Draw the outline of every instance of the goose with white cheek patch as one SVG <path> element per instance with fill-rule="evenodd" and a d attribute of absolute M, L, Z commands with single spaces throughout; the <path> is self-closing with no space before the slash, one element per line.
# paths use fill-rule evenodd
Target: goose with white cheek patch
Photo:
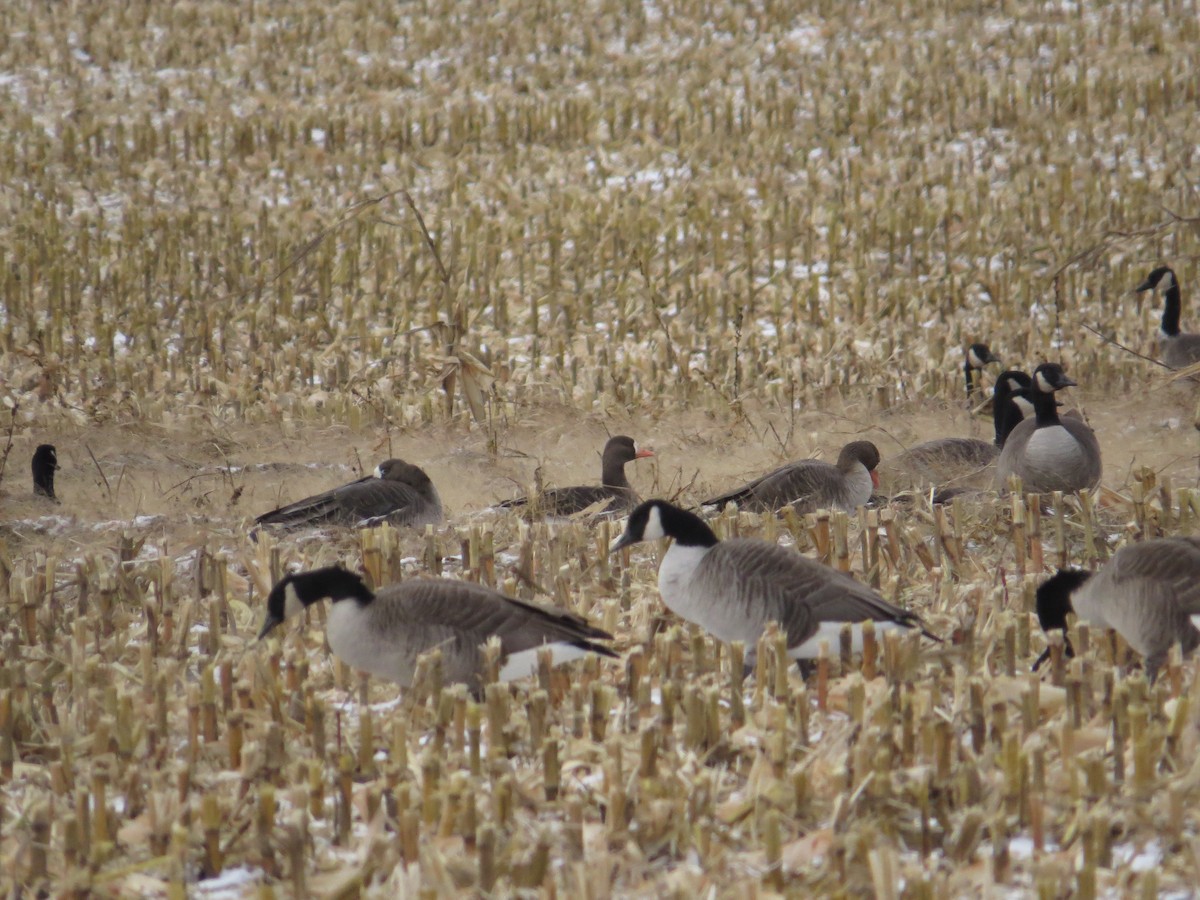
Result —
<path fill-rule="evenodd" d="M 547 489 L 537 499 L 540 510 L 547 515 L 565 517 L 579 514 L 592 507 L 596 508 L 599 515 L 606 516 L 623 515 L 637 503 L 638 498 L 625 473 L 625 464 L 638 459 L 654 457 L 652 450 L 638 448 L 633 438 L 625 435 L 617 435 L 607 441 L 602 453 L 601 485 L 582 485 Z M 497 504 L 498 508 L 515 508 L 530 505 L 529 497 L 520 497 Z"/>
<path fill-rule="evenodd" d="M 1151 271 L 1144 282 L 1136 289 L 1136 293 L 1163 289 L 1164 307 L 1158 338 L 1162 362 L 1174 369 L 1185 368 L 1200 361 L 1200 334 L 1180 332 L 1181 290 L 1174 271 L 1170 267 L 1162 266 Z"/>
<path fill-rule="evenodd" d="M 625 532 L 611 546 L 610 553 L 636 543 L 668 537 L 673 539 L 659 569 L 658 586 L 664 605 L 682 619 L 699 625 L 721 641 L 743 641 L 748 661 L 753 660 L 758 640 L 769 622 L 776 621 L 786 635 L 789 657 L 799 661 L 817 658 L 822 640 L 837 648 L 842 626 L 849 622 L 853 626 L 853 649 L 862 650 L 861 623 L 872 620 L 881 639 L 883 631 L 916 629 L 934 640 L 917 615 L 894 605 L 849 576 L 778 545 L 760 540 L 739 538 L 720 541 L 702 518 L 662 500 L 650 500 L 640 505 L 629 518 Z"/>
<path fill-rule="evenodd" d="M 372 475 L 276 509 L 257 517 L 256 524 L 296 528 L 326 525 L 358 526 L 386 521 L 394 525 L 419 527 L 428 524 L 439 524 L 443 519 L 443 510 L 439 494 L 426 473 L 419 467 L 399 459 L 389 459 L 379 465 Z"/>
<path fill-rule="evenodd" d="M 977 389 L 975 374 L 983 370 L 988 364 L 1001 362 L 1000 358 L 994 355 L 986 343 L 978 342 L 970 345 L 965 352 L 964 370 L 967 396 L 968 401 L 974 399 Z"/>
<path fill-rule="evenodd" d="M 52 444 L 42 444 L 36 448 L 31 462 L 33 489 L 35 495 L 46 497 L 57 502 L 54 485 L 55 473 L 58 468 L 56 449 Z"/>
<path fill-rule="evenodd" d="M 259 635 L 260 640 L 286 619 L 327 598 L 333 602 L 326 621 L 326 636 L 333 653 L 348 665 L 411 688 L 420 654 L 440 648 L 445 680 L 464 683 L 478 694 L 486 662 L 482 647 L 493 637 L 500 639 L 500 681 L 519 679 L 538 671 L 537 652 L 544 647 L 551 649 L 553 666 L 591 654 L 616 658 L 617 654 L 596 641 L 611 641 L 613 636 L 565 610 L 526 603 L 479 584 L 445 579 L 414 578 L 371 591 L 360 576 L 337 566 L 286 575 L 274 586 L 267 600 L 267 613 Z"/>
<path fill-rule="evenodd" d="M 869 501 L 873 491 L 880 485 L 876 469 L 880 462 L 880 454 L 875 444 L 869 441 L 855 441 L 845 445 L 840 452 L 836 465 L 816 459 L 806 459 L 784 465 L 732 491 L 702 501 L 702 505 L 714 505 L 720 508 L 733 501 L 746 510 L 771 511 L 790 505 L 800 514 L 836 507 L 852 512 Z"/>
<path fill-rule="evenodd" d="M 1152 681 L 1165 662 L 1171 646 L 1180 642 L 1184 655 L 1191 653 L 1200 643 L 1200 537 L 1173 537 L 1132 544 L 1121 549 L 1096 573 L 1079 570 L 1061 570 L 1038 587 L 1035 605 L 1042 630 L 1066 629 L 1066 613 L 1072 612 L 1093 626 L 1115 629 L 1133 649 L 1144 657 L 1146 671 Z M 1035 671 L 1049 655 L 1048 648 L 1034 664 Z M 1065 647 L 1068 656 L 1074 655 L 1069 640 Z"/>
<path fill-rule="evenodd" d="M 1012 475 L 1020 476 L 1025 492 L 1047 493 L 1054 491 L 1073 492 L 1095 488 L 1101 480 L 1102 466 L 1100 446 L 1092 429 L 1081 420 L 1068 416 L 1060 419 L 1054 392 L 1078 384 L 1066 376 L 1059 364 L 1045 363 L 1035 368 L 1031 393 L 1035 417 L 1023 421 L 1011 432 L 997 461 L 996 486 L 1003 491 Z"/>

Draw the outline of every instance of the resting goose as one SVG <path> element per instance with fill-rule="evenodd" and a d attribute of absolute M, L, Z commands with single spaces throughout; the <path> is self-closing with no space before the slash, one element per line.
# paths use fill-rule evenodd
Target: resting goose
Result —
<path fill-rule="evenodd" d="M 1097 573 L 1063 569 L 1040 585 L 1037 591 L 1037 613 L 1043 630 L 1066 629 L 1066 614 L 1071 611 L 1094 626 L 1115 629 L 1133 649 L 1144 657 L 1147 674 L 1152 680 L 1164 663 L 1171 646 L 1178 641 L 1186 655 L 1200 644 L 1200 537 L 1175 537 L 1144 541 L 1121 548 Z M 1047 649 L 1034 665 L 1035 671 L 1050 654 Z M 1068 641 L 1066 648 L 1069 656 L 1074 653 Z"/>
<path fill-rule="evenodd" d="M 1092 429 L 1080 419 L 1067 416 L 1060 419 L 1054 392 L 1078 384 L 1066 376 L 1059 364 L 1045 363 L 1035 369 L 1031 391 L 1035 417 L 1020 422 L 1011 432 L 997 461 L 996 486 L 1003 491 L 1012 475 L 1020 476 L 1024 491 L 1042 493 L 1054 491 L 1073 492 L 1096 487 L 1101 480 L 1102 466 L 1100 446 Z"/>
<path fill-rule="evenodd" d="M 654 456 L 653 452 L 646 449 L 638 449 L 633 438 L 625 435 L 619 435 L 608 439 L 602 454 L 601 484 L 553 488 L 542 492 L 538 500 L 541 509 L 546 515 L 566 517 L 580 513 L 596 504 L 607 504 L 598 512 L 602 515 L 623 515 L 637 503 L 638 498 L 625 473 L 625 464 L 634 460 Z M 516 508 L 529 505 L 529 497 L 520 497 L 497 504 L 498 508 Z"/>
<path fill-rule="evenodd" d="M 968 400 L 973 400 L 977 389 L 975 381 L 975 373 L 981 371 L 990 363 L 1001 363 L 1000 359 L 991 352 L 987 344 L 979 342 L 970 345 L 965 352 L 964 370 L 967 396 Z"/>
<path fill-rule="evenodd" d="M 722 506 L 735 501 L 741 508 L 765 511 L 773 511 L 790 504 L 802 515 L 820 509 L 837 507 L 851 512 L 868 502 L 879 482 L 876 468 L 880 462 L 880 455 L 876 445 L 869 441 L 853 441 L 842 448 L 836 465 L 816 459 L 807 459 L 789 463 L 730 492 L 702 501 L 702 505 Z"/>
<path fill-rule="evenodd" d="M 33 487 L 34 494 L 57 500 L 54 487 L 55 473 L 58 467 L 56 449 L 52 444 L 41 444 L 36 449 L 33 455 L 31 463 Z"/>
<path fill-rule="evenodd" d="M 696 515 L 662 500 L 649 500 L 632 511 L 624 533 L 611 546 L 610 553 L 638 542 L 668 537 L 674 538 L 659 569 L 658 584 L 663 603 L 678 616 L 698 625 L 722 641 L 744 641 L 748 659 L 753 659 L 758 640 L 769 621 L 777 621 L 787 638 L 788 656 L 796 660 L 816 658 L 822 639 L 836 648 L 842 625 L 874 621 L 877 631 L 918 629 L 933 639 L 917 615 L 891 604 L 848 575 L 775 544 L 756 539 L 719 540 L 706 523 Z M 861 627 L 854 628 L 854 649 L 862 649 Z"/>
<path fill-rule="evenodd" d="M 478 692 L 486 663 L 482 648 L 492 636 L 500 639 L 500 681 L 522 678 L 537 671 L 537 652 L 549 646 L 554 666 L 590 653 L 616 658 L 614 651 L 594 641 L 610 641 L 613 636 L 568 611 L 521 602 L 480 584 L 436 578 L 414 578 L 371 591 L 358 575 L 337 566 L 286 575 L 275 585 L 267 599 L 267 613 L 259 635 L 260 640 L 285 619 L 326 598 L 333 600 L 326 624 L 326 637 L 334 654 L 349 665 L 411 688 L 419 655 L 438 647 L 442 653 L 443 676 L 447 681 L 465 683 Z"/>
<path fill-rule="evenodd" d="M 1200 362 L 1200 334 L 1180 332 L 1181 302 L 1181 292 L 1175 273 L 1170 267 L 1162 266 L 1151 271 L 1144 282 L 1136 289 L 1137 293 L 1154 290 L 1161 287 L 1163 291 L 1164 307 L 1159 334 L 1162 362 L 1176 370 Z"/>
<path fill-rule="evenodd" d="M 1012 369 L 1002 374 L 997 380 L 993 396 L 994 443 L 972 438 L 944 438 L 920 443 L 880 464 L 881 480 L 891 492 L 932 487 L 941 489 L 935 497 L 935 503 L 964 491 L 971 491 L 991 482 L 991 475 L 980 471 L 995 463 L 1009 434 L 1033 407 L 1026 390 L 1031 381 L 1029 375 Z"/>
<path fill-rule="evenodd" d="M 378 466 L 372 475 L 282 507 L 257 517 L 256 525 L 280 525 L 291 528 L 331 525 L 353 526 L 383 521 L 402 526 L 420 526 L 440 523 L 444 516 L 439 495 L 426 473 L 419 467 L 399 459 L 389 459 Z"/>

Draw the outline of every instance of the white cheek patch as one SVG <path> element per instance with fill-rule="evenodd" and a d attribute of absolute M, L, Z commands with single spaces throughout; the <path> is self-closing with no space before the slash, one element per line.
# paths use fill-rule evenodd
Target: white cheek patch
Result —
<path fill-rule="evenodd" d="M 1192 625 L 1198 629 L 1200 629 L 1200 614 L 1196 614 L 1189 617 Z"/>
<path fill-rule="evenodd" d="M 1164 290 L 1168 290 L 1175 286 L 1175 280 L 1172 273 L 1169 270 L 1164 276 L 1162 280 L 1161 287 Z"/>
<path fill-rule="evenodd" d="M 643 532 L 643 540 L 655 540 L 660 539 L 666 536 L 663 526 L 659 507 L 653 506 L 650 510 L 647 522 Z"/>
<path fill-rule="evenodd" d="M 1044 393 L 1053 393 L 1055 389 L 1050 384 L 1045 377 L 1043 373 L 1038 372 L 1035 376 L 1039 390 Z"/>
<path fill-rule="evenodd" d="M 373 472 L 373 477 L 380 479 L 384 479 L 384 474 L 382 465 L 377 465 Z"/>
<path fill-rule="evenodd" d="M 972 368 L 980 369 L 984 367 L 984 363 L 976 353 L 972 347 L 968 352 L 968 359 Z"/>
<path fill-rule="evenodd" d="M 1025 396 L 1016 396 L 1011 399 L 1017 407 L 1022 417 L 1025 418 L 1031 415 L 1034 411 L 1033 405 Z"/>
<path fill-rule="evenodd" d="M 284 618 L 288 618 L 303 611 L 304 606 L 297 593 L 293 583 L 288 583 L 285 589 Z"/>

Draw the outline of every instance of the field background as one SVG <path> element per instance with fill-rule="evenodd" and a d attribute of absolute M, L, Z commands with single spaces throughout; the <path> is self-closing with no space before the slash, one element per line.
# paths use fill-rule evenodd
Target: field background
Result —
<path fill-rule="evenodd" d="M 1200 245 L 1196 3 L 843 3 L 199 2 L 6 5 L 0 12 L 0 430 L 0 595 L 7 605 L 0 670 L 0 884 L 67 894 L 208 896 L 450 893 L 722 896 L 759 890 L 893 896 L 1191 894 L 1200 880 L 1199 694 L 1186 667 L 1152 688 L 1099 638 L 1082 660 L 1032 679 L 1027 667 L 1043 644 L 1027 611 L 1039 567 L 1104 557 L 1122 541 L 1193 528 L 1199 510 L 1195 389 L 1087 329 L 1152 356 L 1159 298 L 1130 293 L 1154 264 L 1173 263 L 1184 285 L 1184 329 Z M 718 530 L 778 538 L 846 565 L 922 615 L 952 644 L 888 655 L 877 678 L 835 660 L 828 692 L 788 677 L 734 680 L 727 654 L 665 617 L 654 586 L 656 547 L 605 563 L 609 527 L 529 525 L 482 511 L 532 484 L 595 481 L 605 437 L 626 432 L 657 453 L 628 470 L 640 492 L 691 501 L 791 458 L 834 455 L 845 440 L 869 436 L 886 456 L 930 436 L 991 434 L 962 398 L 962 347 L 982 338 L 1012 367 L 1062 360 L 1105 453 L 1105 492 L 1095 502 L 1046 511 L 1007 502 L 963 503 L 937 516 L 925 503 L 830 522 L 723 518 Z M 613 629 L 627 661 L 490 693 L 486 705 L 430 683 L 406 699 L 331 662 L 314 621 L 265 647 L 252 644 L 265 590 L 284 568 L 338 560 L 384 579 L 440 568 L 569 605 Z M 347 480 L 393 454 L 423 465 L 440 489 L 451 521 L 433 533 L 337 533 L 248 541 L 254 514 Z M 43 441 L 58 446 L 60 506 L 30 496 L 28 458 Z"/>

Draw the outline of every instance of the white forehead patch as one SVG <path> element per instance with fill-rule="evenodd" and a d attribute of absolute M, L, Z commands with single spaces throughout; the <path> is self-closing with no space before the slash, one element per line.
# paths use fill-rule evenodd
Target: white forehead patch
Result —
<path fill-rule="evenodd" d="M 285 587 L 284 618 L 288 618 L 297 614 L 303 611 L 304 605 L 300 599 L 293 583 L 289 582 Z"/>
<path fill-rule="evenodd" d="M 373 477 L 380 479 L 384 479 L 384 474 L 382 464 L 377 465 L 373 472 Z"/>

